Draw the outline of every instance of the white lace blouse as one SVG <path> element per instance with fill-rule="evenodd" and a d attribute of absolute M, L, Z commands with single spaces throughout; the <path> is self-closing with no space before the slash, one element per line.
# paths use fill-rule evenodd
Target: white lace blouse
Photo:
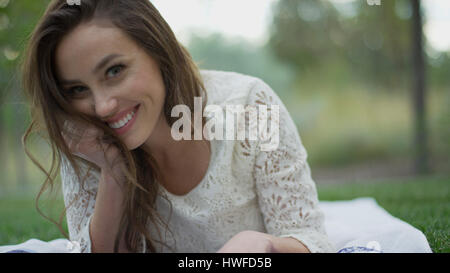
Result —
<path fill-rule="evenodd" d="M 311 177 L 310 170 L 306 160 L 308 155 L 302 144 L 296 127 L 285 106 L 271 88 L 261 80 L 257 78 L 232 72 L 201 70 L 208 97 L 207 105 L 215 104 L 224 107 L 228 105 L 267 105 L 269 121 L 272 113 L 270 105 L 279 105 L 279 143 L 277 149 L 270 151 L 261 149 L 261 140 L 211 140 L 211 159 L 206 173 L 202 180 L 193 190 L 182 196 L 174 195 L 161 186 L 155 207 L 168 225 L 171 232 L 166 232 L 160 237 L 152 226 L 148 226 L 154 238 L 160 238 L 172 248 L 155 243 L 158 252 L 216 252 L 230 239 L 240 231 L 249 230 L 267 233 L 281 237 L 292 237 L 300 241 L 312 252 L 334 252 L 334 247 L 330 242 L 325 231 L 323 214 L 318 207 L 318 197 L 315 184 Z M 68 161 L 63 158 L 61 166 L 61 174 L 64 198 L 67 209 L 66 213 L 70 239 L 80 243 L 82 252 L 91 252 L 89 224 L 94 208 L 100 174 L 90 170 L 83 189 Z M 162 196 L 168 197 L 172 205 L 172 213 L 169 220 L 169 203 Z M 250 123 L 247 115 L 245 123 Z"/>

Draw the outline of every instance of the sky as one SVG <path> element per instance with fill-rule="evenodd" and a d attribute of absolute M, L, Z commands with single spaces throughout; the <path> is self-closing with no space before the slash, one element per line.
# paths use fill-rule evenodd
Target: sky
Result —
<path fill-rule="evenodd" d="M 424 31 L 430 44 L 436 49 L 442 51 L 450 51 L 450 36 L 449 32 L 450 28 L 450 0 L 426 0 L 423 2 L 426 15 L 429 19 L 424 26 Z"/>
<path fill-rule="evenodd" d="M 264 43 L 266 38 L 267 28 L 270 22 L 270 5 L 277 0 L 172 0 L 150 0 L 166 20 L 182 42 L 186 42 L 189 36 L 188 34 L 190 30 L 199 35 L 214 31 L 222 33 L 229 36 L 237 36 L 244 37 L 250 41 L 257 43 Z"/>
<path fill-rule="evenodd" d="M 168 0 L 150 0 L 156 7 L 172 28 L 180 41 L 187 44 L 189 37 L 189 32 L 192 31 L 199 35 L 206 34 L 210 32 L 220 32 L 229 37 L 242 37 L 255 44 L 263 44 L 267 41 L 268 35 L 267 29 L 271 21 L 271 6 L 278 0 Z M 424 10 L 427 20 L 424 26 L 424 31 L 427 39 L 432 47 L 439 51 L 450 51 L 450 35 L 447 33 L 450 28 L 450 0 L 422 0 Z M 335 2 L 363 1 L 365 0 L 329 0 Z M 381 0 L 381 5 L 385 0 Z"/>

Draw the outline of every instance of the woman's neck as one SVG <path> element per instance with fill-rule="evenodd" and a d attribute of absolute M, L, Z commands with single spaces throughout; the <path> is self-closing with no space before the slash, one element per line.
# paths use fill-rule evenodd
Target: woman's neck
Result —
<path fill-rule="evenodd" d="M 144 145 L 144 149 L 152 155 L 156 161 L 159 172 L 158 176 L 159 182 L 163 184 L 165 188 L 174 194 L 182 195 L 188 192 L 198 184 L 205 175 L 210 162 L 211 150 L 210 142 L 206 139 L 202 140 L 184 140 L 176 141 L 171 135 L 170 127 L 162 116 L 160 120 L 153 131 L 154 132 Z"/>
<path fill-rule="evenodd" d="M 193 155 L 198 151 L 203 150 L 202 147 L 207 144 L 209 150 L 209 144 L 207 140 L 182 140 L 178 141 L 173 138 L 171 134 L 171 129 L 162 113 L 161 117 L 153 130 L 151 135 L 143 145 L 143 149 L 152 155 L 161 169 L 174 171 L 178 168 L 180 164 L 183 164 L 182 160 L 191 160 Z"/>

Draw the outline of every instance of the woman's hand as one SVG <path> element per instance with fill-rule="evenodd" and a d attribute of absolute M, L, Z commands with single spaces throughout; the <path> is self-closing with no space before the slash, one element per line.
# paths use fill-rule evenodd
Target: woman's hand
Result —
<path fill-rule="evenodd" d="M 105 143 L 102 139 L 104 132 L 91 125 L 83 124 L 80 122 L 76 122 L 72 120 L 66 119 L 63 126 L 62 135 L 71 153 L 97 165 L 102 171 L 109 171 L 118 169 L 123 162 L 119 149 L 114 145 Z"/>
<path fill-rule="evenodd" d="M 217 253 L 272 253 L 276 252 L 273 241 L 274 237 L 272 235 L 255 231 L 247 230 L 249 231 L 244 231 L 237 234 L 228 241 Z"/>

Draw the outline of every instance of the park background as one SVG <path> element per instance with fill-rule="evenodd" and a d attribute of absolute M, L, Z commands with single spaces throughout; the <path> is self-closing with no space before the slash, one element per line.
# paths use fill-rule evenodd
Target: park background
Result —
<path fill-rule="evenodd" d="M 379 5 L 370 5 L 378 1 L 353 0 L 152 0 L 154 4 L 173 29 L 180 41 L 186 46 L 201 69 L 234 71 L 258 77 L 268 83 L 284 102 L 298 128 L 318 190 L 320 200 L 346 200 L 364 196 L 374 197 L 380 205 L 393 215 L 409 223 L 424 232 L 434 252 L 450 252 L 450 0 L 381 0 Z M 34 199 L 46 177 L 26 156 L 20 139 L 30 121 L 28 108 L 23 98 L 18 67 L 27 38 L 49 1 L 45 0 L 0 0 L 0 245 L 21 243 L 31 238 L 37 238 L 45 241 L 63 237 L 57 227 L 37 213 Z M 61 188 L 55 188 L 52 194 L 42 196 L 39 205 L 44 213 L 57 221 L 63 208 Z M 50 150 L 45 140 L 36 135 L 30 149 L 48 168 L 51 158 Z"/>

